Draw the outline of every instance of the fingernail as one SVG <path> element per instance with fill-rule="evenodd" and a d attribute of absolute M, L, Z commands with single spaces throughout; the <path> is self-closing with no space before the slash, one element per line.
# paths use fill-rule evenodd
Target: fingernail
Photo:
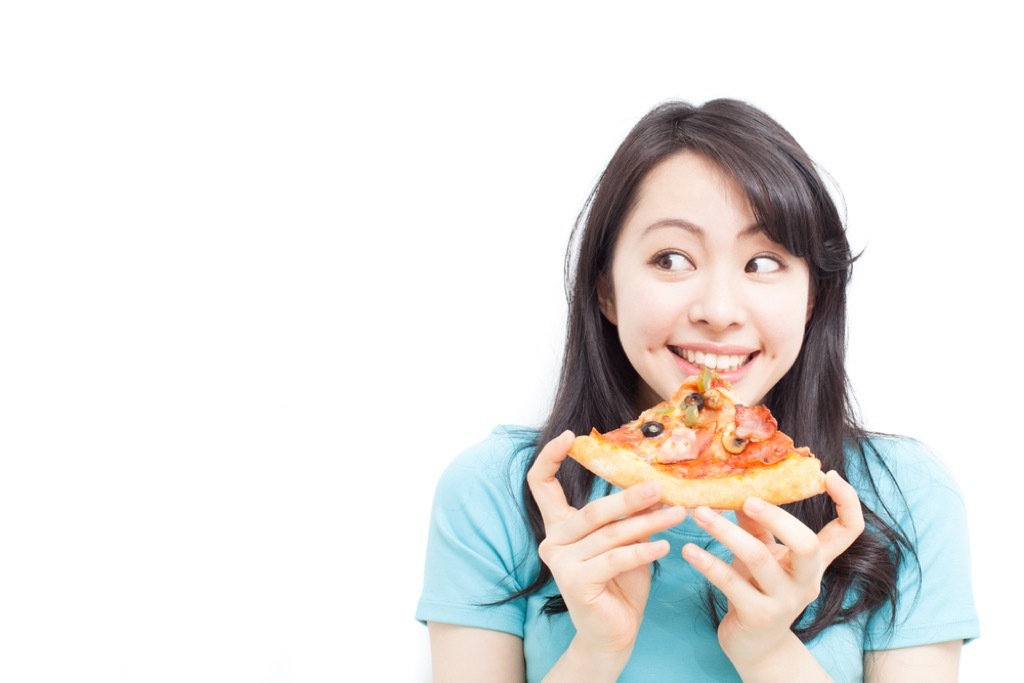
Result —
<path fill-rule="evenodd" d="M 710 522 L 715 518 L 715 513 L 710 509 L 706 507 L 698 507 L 695 511 L 695 516 L 698 521 L 703 522 Z"/>
<path fill-rule="evenodd" d="M 745 507 L 748 511 L 753 512 L 758 512 L 762 511 L 766 508 L 766 504 L 763 500 L 756 498 L 748 498 L 745 502 Z"/>
<path fill-rule="evenodd" d="M 642 494 L 648 498 L 657 496 L 659 493 L 659 488 L 657 484 L 653 482 L 648 482 L 644 484 L 642 490 Z"/>
<path fill-rule="evenodd" d="M 694 566 L 698 568 L 706 567 L 709 563 L 708 559 L 709 557 L 707 553 L 692 543 L 684 545 L 681 553 L 684 559 L 689 562 Z"/>

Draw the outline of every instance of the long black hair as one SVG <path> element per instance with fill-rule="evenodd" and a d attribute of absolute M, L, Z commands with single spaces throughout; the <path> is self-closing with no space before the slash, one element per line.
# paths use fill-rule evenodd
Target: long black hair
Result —
<path fill-rule="evenodd" d="M 598 301 L 598 280 L 610 274 L 613 248 L 647 174 L 667 157 L 686 150 L 701 155 L 734 179 L 745 194 L 754 217 L 769 238 L 809 264 L 813 306 L 797 361 L 762 400 L 796 443 L 809 446 L 827 470 L 834 469 L 847 479 L 849 454 L 865 460 L 876 456 L 858 419 L 845 367 L 847 335 L 846 292 L 856 255 L 851 252 L 843 220 L 825 182 L 809 156 L 782 126 L 756 107 L 735 99 L 716 99 L 697 107 L 684 102 L 667 102 L 653 109 L 634 126 L 609 162 L 579 216 L 566 254 L 565 273 L 569 310 L 561 373 L 551 410 L 534 443 L 535 450 L 567 429 L 579 434 L 619 427 L 648 406 L 637 405 L 639 376 L 626 357 L 614 327 L 601 313 Z M 799 621 L 793 630 L 806 642 L 830 625 L 897 600 L 897 570 L 912 546 L 887 509 L 884 516 L 864 507 L 867 529 L 825 572 L 813 617 Z M 557 476 L 571 505 L 582 508 L 591 496 L 596 478 L 576 462 L 567 458 Z M 815 496 L 786 508 L 816 532 L 836 516 L 835 505 L 829 496 Z M 524 512 L 538 544 L 544 538 L 544 526 L 533 496 L 523 481 Z M 538 593 L 551 579 L 550 571 L 544 564 L 534 582 L 508 599 Z M 709 590 L 712 617 L 717 623 L 723 606 Z M 559 596 L 548 599 L 546 612 L 565 611 Z"/>

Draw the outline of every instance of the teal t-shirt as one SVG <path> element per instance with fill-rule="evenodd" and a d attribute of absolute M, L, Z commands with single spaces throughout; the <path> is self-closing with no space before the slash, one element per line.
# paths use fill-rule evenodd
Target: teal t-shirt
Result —
<path fill-rule="evenodd" d="M 554 584 L 537 594 L 494 606 L 486 605 L 528 585 L 540 567 L 531 532 L 523 522 L 521 486 L 535 432 L 521 428 L 499 427 L 485 440 L 461 454 L 448 467 L 438 483 L 430 523 L 424 585 L 416 613 L 416 619 L 510 632 L 523 639 L 528 681 L 540 681 L 569 645 L 575 631 L 567 613 L 546 617 L 541 611 L 547 597 L 558 592 Z M 978 637 L 978 622 L 971 589 L 967 525 L 962 495 L 946 468 L 922 444 L 906 438 L 877 438 L 873 442 L 906 498 L 906 505 L 893 506 L 893 516 L 916 545 L 919 563 L 905 562 L 899 577 L 900 599 L 895 627 L 889 632 L 890 609 L 863 615 L 853 623 L 831 626 L 807 645 L 836 681 L 862 681 L 863 651 L 897 648 Z M 647 681 L 739 681 L 737 674 L 719 645 L 705 605 L 708 583 L 680 557 L 683 544 L 693 542 L 728 560 L 730 553 L 689 519 L 658 536 L 670 540 L 670 554 L 658 562 L 635 650 L 619 680 L 625 683 Z M 876 475 L 877 492 L 872 489 L 861 468 L 851 464 L 850 479 L 867 505 L 879 513 L 878 496 L 892 502 L 893 482 Z M 873 472 L 882 465 L 869 463 Z"/>

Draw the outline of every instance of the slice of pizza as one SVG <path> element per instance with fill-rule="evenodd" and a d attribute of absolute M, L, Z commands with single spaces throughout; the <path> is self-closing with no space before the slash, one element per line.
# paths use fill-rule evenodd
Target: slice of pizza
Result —
<path fill-rule="evenodd" d="M 740 509 L 747 497 L 757 497 L 773 504 L 793 502 L 824 492 L 824 477 L 819 460 L 805 447 L 796 448 L 791 438 L 778 429 L 778 423 L 765 405 L 747 406 L 740 403 L 728 382 L 709 368 L 687 379 L 670 399 L 644 411 L 638 418 L 617 429 L 601 434 L 595 428 L 589 435 L 576 437 L 569 455 L 591 471 L 614 485 L 624 488 L 637 483 L 654 480 L 662 485 L 664 503 L 689 507 L 706 506 L 718 509 Z"/>

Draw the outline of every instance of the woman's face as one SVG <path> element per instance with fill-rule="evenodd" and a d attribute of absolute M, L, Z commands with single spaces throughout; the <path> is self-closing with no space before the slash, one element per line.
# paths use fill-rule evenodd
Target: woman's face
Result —
<path fill-rule="evenodd" d="M 625 221 L 614 250 L 610 277 L 602 280 L 599 295 L 602 313 L 616 328 L 626 355 L 641 378 L 641 405 L 650 405 L 669 398 L 686 378 L 710 366 L 731 382 L 738 395 L 750 405 L 758 404 L 793 364 L 801 347 L 804 329 L 811 312 L 808 264 L 771 240 L 762 232 L 737 184 L 704 157 L 688 151 L 671 156 L 652 169 L 639 188 L 636 205 Z"/>

